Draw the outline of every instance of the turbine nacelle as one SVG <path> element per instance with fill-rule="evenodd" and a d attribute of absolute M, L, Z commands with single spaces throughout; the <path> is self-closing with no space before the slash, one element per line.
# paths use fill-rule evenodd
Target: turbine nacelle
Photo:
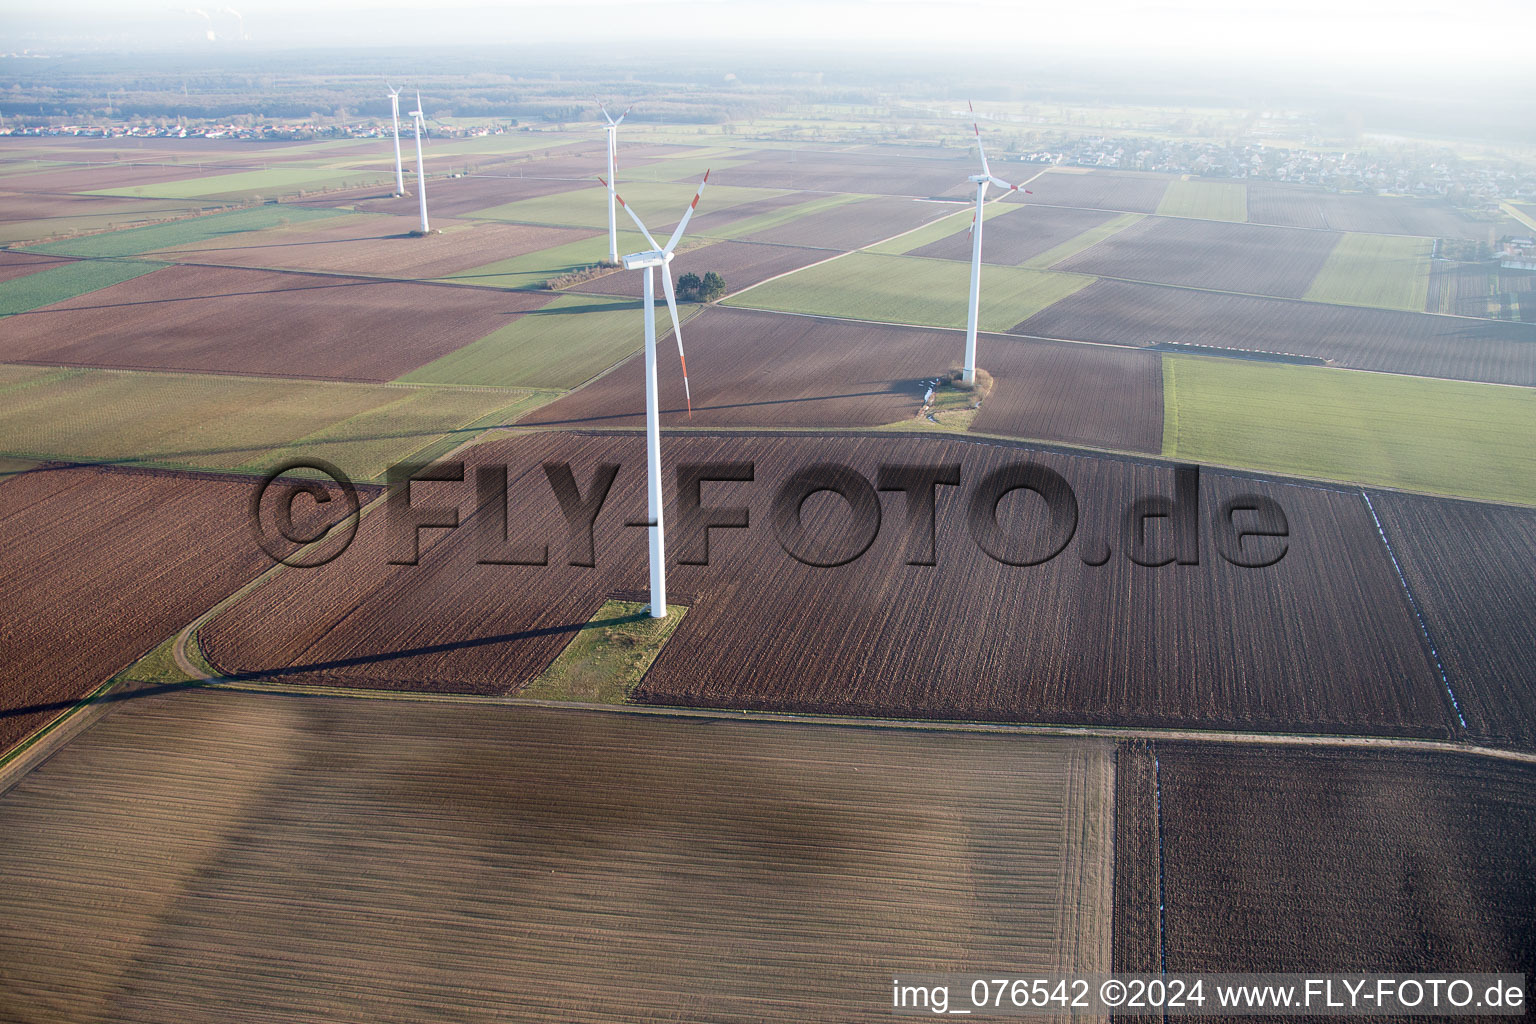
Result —
<path fill-rule="evenodd" d="M 621 258 L 624 268 L 630 270 L 654 267 L 664 267 L 672 261 L 674 254 L 663 250 L 650 250 L 626 255 Z"/>

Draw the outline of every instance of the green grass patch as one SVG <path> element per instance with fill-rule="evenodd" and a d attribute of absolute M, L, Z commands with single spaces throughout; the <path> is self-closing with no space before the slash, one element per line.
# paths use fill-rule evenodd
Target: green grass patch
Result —
<path fill-rule="evenodd" d="M 1331 368 L 1164 354 L 1164 456 L 1325 479 L 1488 500 L 1536 504 L 1536 450 L 1530 445 L 1531 424 L 1536 422 L 1536 390 Z"/>
<path fill-rule="evenodd" d="M 740 239 L 746 236 L 775 228 L 807 216 L 814 215 L 853 202 L 860 201 L 870 197 L 854 194 L 825 196 L 764 213 L 754 217 L 724 225 L 719 229 L 709 233 L 710 237 L 726 239 Z"/>
<path fill-rule="evenodd" d="M 162 268 L 165 264 L 141 261 L 104 261 L 90 260 L 66 263 L 0 283 L 0 316 L 22 313 L 124 282 Z"/>
<path fill-rule="evenodd" d="M 531 392 L 494 389 L 456 389 L 210 375 L 68 369 L 7 390 L 0 405 L 0 453 L 20 458 L 94 460 L 189 469 L 264 471 L 275 459 L 309 455 L 329 459 L 357 480 L 377 479 L 391 464 L 447 439 L 464 440 L 461 429 L 487 419 L 502 424 L 534 396 Z"/>
<path fill-rule="evenodd" d="M 970 268 L 969 263 L 855 252 L 761 284 L 724 301 L 726 305 L 934 327 L 963 328 L 966 323 Z M 1083 288 L 1095 279 L 1085 275 L 1053 273 L 983 264 L 981 275 L 980 329 L 987 331 L 1006 331 L 1055 302 Z"/>
<path fill-rule="evenodd" d="M 651 618 L 646 602 L 606 601 L 589 622 L 585 624 L 550 666 L 517 694 L 521 698 L 611 704 L 624 704 L 687 612 L 686 606 L 667 605 L 668 615 L 661 619 Z"/>
<path fill-rule="evenodd" d="M 866 247 L 862 251 L 874 254 L 901 255 L 969 229 L 974 209 L 974 201 L 959 206 L 956 212 L 893 238 Z M 998 216 L 1018 209 L 1018 205 L 993 202 L 984 207 L 984 220 L 989 221 Z M 954 208 L 952 204 L 934 203 L 935 216 L 942 214 L 945 209 Z"/>
<path fill-rule="evenodd" d="M 637 299 L 564 294 L 540 309 L 525 313 L 490 335 L 403 376 L 404 382 L 572 389 L 643 347 L 643 303 Z M 663 299 L 658 299 L 658 338 L 671 334 Z M 685 320 L 702 307 L 684 304 L 678 312 Z"/>
<path fill-rule="evenodd" d="M 326 219 L 347 214 L 345 210 L 272 205 L 193 217 L 166 223 L 58 241 L 27 247 L 31 251 L 50 254 L 86 257 L 118 257 L 135 255 L 208 242 L 232 235 L 269 229 L 302 222 Z"/>
<path fill-rule="evenodd" d="M 530 224 L 607 229 L 607 191 L 595 179 L 591 188 L 516 201 L 473 213 L 469 217 Z M 666 239 L 660 234 L 664 225 L 676 224 L 697 190 L 697 182 L 620 181 L 620 193 L 664 245 Z M 718 210 L 754 200 L 780 195 L 783 190 L 722 186 L 712 186 L 706 190 L 699 208 L 707 210 Z M 619 209 L 618 220 L 629 223 L 628 217 Z"/>
<path fill-rule="evenodd" d="M 1064 242 L 1041 254 L 1026 261 L 1022 266 L 1033 269 L 1046 269 L 1079 253 L 1144 219 L 1144 214 L 1129 213 L 1119 215 Z"/>
<path fill-rule="evenodd" d="M 132 681 L 163 685 L 195 682 L 194 677 L 187 675 L 176 663 L 174 656 L 175 636 L 164 641 L 121 674 L 120 678 L 124 678 Z"/>
<path fill-rule="evenodd" d="M 392 171 L 355 169 L 335 167 L 297 166 L 283 164 L 261 170 L 243 171 L 173 181 L 95 190 L 84 194 L 92 195 L 173 199 L 220 198 L 242 199 L 272 198 L 301 192 L 364 186 L 381 183 L 394 177 Z"/>
<path fill-rule="evenodd" d="M 1216 182 L 1201 180 L 1175 180 L 1170 183 L 1156 211 L 1159 216 L 1181 217 L 1239 222 L 1247 221 L 1246 186 L 1240 183 Z"/>
<path fill-rule="evenodd" d="M 1407 236 L 1349 233 L 1340 238 L 1304 296 L 1307 300 L 1423 312 L 1427 303 L 1431 265 L 1432 239 Z"/>

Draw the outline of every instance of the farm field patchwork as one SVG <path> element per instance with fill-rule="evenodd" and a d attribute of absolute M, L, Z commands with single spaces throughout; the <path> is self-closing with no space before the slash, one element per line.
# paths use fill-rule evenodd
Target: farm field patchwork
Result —
<path fill-rule="evenodd" d="M 782 224 L 754 230 L 735 229 L 733 236 L 742 240 L 833 249 L 850 250 L 874 243 L 920 226 L 942 215 L 947 206 L 920 200 L 894 197 L 876 197 L 820 208 Z"/>
<path fill-rule="evenodd" d="M 781 311 L 937 327 L 964 328 L 970 268 L 958 262 L 856 252 L 770 282 L 726 300 L 731 305 Z M 982 271 L 980 329 L 988 331 L 1004 330 L 1092 283 L 1092 278 L 986 265 Z"/>
<path fill-rule="evenodd" d="M 1341 237 L 1304 296 L 1308 300 L 1380 307 L 1418 312 L 1425 311 L 1429 288 L 1431 239 L 1404 236 L 1352 234 Z"/>
<path fill-rule="evenodd" d="M 1425 310 L 1433 312 L 1536 323 L 1536 272 L 1501 267 L 1490 263 L 1464 263 L 1437 260 L 1433 262 L 1426 290 Z"/>
<path fill-rule="evenodd" d="M 470 213 L 471 218 L 570 227 L 582 227 L 607 232 L 607 190 L 594 181 L 588 188 L 521 200 Z M 698 182 L 628 182 L 621 182 L 620 194 L 635 209 L 652 233 L 662 241 L 681 217 L 697 189 Z M 705 194 L 709 209 L 715 210 L 770 197 L 779 191 L 718 185 L 712 181 Z"/>
<path fill-rule="evenodd" d="M 516 291 L 545 291 L 551 279 L 587 269 L 609 257 L 608 237 L 604 232 L 559 245 L 448 274 L 441 279 L 447 282 Z M 617 237 L 619 255 L 649 249 L 649 243 L 636 231 L 621 231 Z M 686 239 L 679 245 L 678 256 L 690 246 L 690 240 Z"/>
<path fill-rule="evenodd" d="M 1011 266 L 1021 265 L 1113 219 L 1116 215 L 1103 211 L 1027 205 L 1020 206 L 996 204 L 993 208 L 1006 215 L 987 217 L 984 222 L 982 260 L 987 263 Z M 911 255 L 969 262 L 971 258 L 971 216 L 967 215 L 955 225 L 958 229 L 945 238 L 905 250 Z"/>
<path fill-rule="evenodd" d="M 445 384 L 574 388 L 643 347 L 643 304 L 637 299 L 562 294 L 538 310 L 525 315 L 477 341 L 414 370 L 400 378 L 405 381 Z M 665 339 L 671 332 L 663 300 L 657 327 L 659 338 Z M 697 307 L 681 306 L 680 316 L 687 319 Z"/>
<path fill-rule="evenodd" d="M 787 188 L 808 192 L 843 192 L 924 198 L 952 194 L 959 196 L 966 188 L 965 177 L 975 172 L 974 156 L 957 149 L 926 156 L 908 156 L 848 147 L 824 150 L 799 147 L 792 149 L 764 149 L 752 155 L 750 159 L 721 172 L 721 184 L 762 188 Z"/>
<path fill-rule="evenodd" d="M 1530 552 L 1536 541 L 1536 511 L 1465 502 L 1447 502 L 1414 495 L 1375 492 L 1371 498 L 1439 653 L 1471 735 L 1499 743 L 1529 748 L 1536 744 L 1536 667 L 1530 653 L 1536 646 L 1536 622 L 1529 612 L 1536 600 L 1536 579 L 1531 572 Z"/>
<path fill-rule="evenodd" d="M 753 461 L 754 481 L 711 485 L 707 505 L 745 507 L 752 529 L 711 532 L 708 566 L 684 563 L 702 556 L 699 532 L 669 534 L 671 595 L 690 609 L 635 694 L 649 704 L 1014 721 L 1047 721 L 1449 736 L 1450 709 L 1388 555 L 1360 496 L 1211 471 L 1202 475 L 1201 507 L 1211 511 L 1240 494 L 1267 494 L 1282 506 L 1290 528 L 1286 555 L 1265 569 L 1238 568 L 1217 555 L 1212 528 L 1203 529 L 1200 566 L 1143 567 L 1130 562 L 1120 524 L 1132 499 L 1173 492 L 1172 468 L 1161 464 L 926 436 L 813 437 L 681 432 L 667 440 L 670 464 Z M 541 432 L 481 444 L 465 452 L 467 482 L 478 464 L 509 466 L 508 549 L 548 545 L 548 566 L 480 565 L 487 540 L 482 530 L 423 531 L 419 565 L 389 565 L 390 552 L 409 557 L 376 517 L 365 517 L 354 546 L 321 570 L 278 576 L 200 628 L 203 653 L 219 671 L 330 685 L 501 693 L 514 691 L 554 660 L 571 625 L 586 623 L 605 598 L 645 586 L 645 534 L 626 526 L 644 510 L 643 438 L 638 436 Z M 938 489 L 934 566 L 913 565 L 899 494 L 884 498 L 889 521 L 860 558 L 834 569 L 803 565 L 783 551 L 769 515 L 772 498 L 790 475 L 818 463 L 843 463 L 874 481 L 880 464 L 958 463 L 967 489 L 993 470 L 1023 460 L 1060 472 L 1078 496 L 1077 542 L 1058 557 L 1036 566 L 1008 566 L 986 554 L 965 527 L 965 490 Z M 539 466 L 564 461 L 587 488 L 601 462 L 622 467 L 595 524 L 594 570 L 568 567 L 567 528 Z M 1045 534 L 1040 503 L 1015 499 L 1004 510 L 1010 559 L 1039 561 Z M 845 528 L 839 502 L 813 502 L 806 528 L 807 558 L 826 562 Z M 476 496 L 467 484 L 435 487 L 433 501 L 456 500 L 471 517 Z"/>
<path fill-rule="evenodd" d="M 378 381 L 387 381 L 494 332 L 519 314 L 543 305 L 554 296 L 365 279 L 231 268 L 173 265 L 113 286 L 11 317 L 0 345 L 0 359 L 51 364 Z"/>
<path fill-rule="evenodd" d="M 1536 391 L 1477 383 L 1264 362 L 1164 353 L 1163 362 L 1166 432 L 1162 450 L 1167 457 L 1455 496 L 1536 505 L 1536 452 L 1531 449 L 1531 424 L 1536 423 Z"/>
<path fill-rule="evenodd" d="M 1256 353 L 1289 353 L 1329 360 L 1350 368 L 1536 387 L 1536 325 L 1514 324 L 1222 293 L 1101 279 L 1011 329 L 1016 333 L 1134 346 L 1194 345 Z"/>
<path fill-rule="evenodd" d="M 1462 214 L 1442 199 L 1429 199 L 1333 193 L 1313 188 L 1272 183 L 1254 182 L 1248 186 L 1248 219 L 1253 222 L 1286 226 L 1320 228 L 1348 232 L 1489 240 L 1504 232 L 1500 222 L 1474 220 Z"/>
<path fill-rule="evenodd" d="M 273 205 L 257 207 L 182 219 L 173 222 L 74 238 L 31 246 L 29 251 L 91 258 L 133 256 L 164 249 L 214 243 L 231 237 L 238 238 L 248 233 L 340 217 L 343 211 L 292 206 Z"/>
<path fill-rule="evenodd" d="M 869 197 L 852 194 L 825 195 L 807 198 L 801 193 L 788 192 L 779 195 L 707 214 L 697 213 L 690 221 L 690 233 L 711 237 L 738 240 L 753 234 L 783 226 L 803 217 L 822 213 L 850 203 L 859 202 Z"/>
<path fill-rule="evenodd" d="M 1150 214 L 1156 212 L 1173 178 L 1163 174 L 1095 170 L 1091 171 L 1053 169 L 1034 178 L 1028 185 L 1033 195 L 1014 195 L 1003 201 Z M 1026 180 L 1035 168 L 1032 164 L 1017 168 L 1008 165 L 1004 177 L 1010 173 Z"/>
<path fill-rule="evenodd" d="M 1223 221 L 1243 222 L 1247 220 L 1246 186 L 1242 183 L 1220 182 L 1184 178 L 1171 180 L 1155 212 L 1163 217 L 1181 217 Z"/>
<path fill-rule="evenodd" d="M 1055 265 L 1055 269 L 1093 275 L 1217 290 L 1290 297 L 1302 297 L 1325 264 L 1337 238 L 1329 233 L 1210 221 L 1154 217 L 1132 224 Z"/>
<path fill-rule="evenodd" d="M 1531 767 L 1460 755 L 1383 751 L 1305 750 L 1209 743 L 1158 743 L 1167 958 L 1169 972 L 1230 971 L 1426 972 L 1443 970 L 1536 973 L 1536 885 L 1529 869 L 1536 826 L 1536 774 Z"/>
<path fill-rule="evenodd" d="M 290 163 L 256 170 L 236 171 L 152 184 L 139 184 L 116 188 L 95 189 L 85 193 L 90 195 L 161 199 L 228 199 L 246 201 L 270 199 L 314 191 L 382 184 L 393 179 L 393 171 L 352 169 L 341 167 L 302 166 Z"/>
<path fill-rule="evenodd" d="M 0 560 L 0 582 L 8 596 L 0 610 L 0 649 L 6 669 L 0 679 L 0 753 L 68 708 L 195 616 L 272 563 L 251 538 L 249 517 L 250 481 L 113 469 L 46 467 L 7 478 L 0 486 L 0 525 L 4 526 L 6 557 Z"/>
<path fill-rule="evenodd" d="M 207 209 L 217 208 L 217 204 L 187 201 L 115 199 L 75 195 L 14 194 L 0 191 L 0 244 L 11 245 L 42 242 L 80 233 L 105 231 L 185 217 Z"/>
<path fill-rule="evenodd" d="M 1105 741 L 985 736 L 593 714 L 545 709 L 294 699 L 262 694 L 190 692 L 127 702 L 0 799 L 0 978 L 12 1009 L 26 1019 L 220 1020 L 259 1005 L 286 1019 L 518 1021 L 672 1021 L 679 1017 L 755 1024 L 767 1017 L 825 1024 L 889 1019 L 889 978 L 871 977 L 871 964 L 899 972 L 985 970 L 1087 972 L 1109 969 L 1113 768 Z"/>
<path fill-rule="evenodd" d="M 192 263 L 295 270 L 417 280 L 428 280 L 481 266 L 494 259 L 511 258 L 591 236 L 590 231 L 493 223 L 474 224 L 437 219 L 431 222 L 436 233 L 422 238 L 410 234 L 420 226 L 418 218 L 353 213 L 318 221 L 249 232 L 213 241 L 188 243 L 154 252 L 152 257 Z"/>
<path fill-rule="evenodd" d="M 541 395 L 519 390 L 466 390 L 214 375 L 5 366 L 0 381 L 0 452 L 39 459 L 93 460 L 194 469 L 220 469 L 262 472 L 286 458 L 323 457 L 359 481 L 381 477 L 390 464 L 411 456 L 488 418 L 499 424 L 510 422 Z"/>
<path fill-rule="evenodd" d="M 550 178 L 526 177 L 504 171 L 499 174 L 477 173 L 457 178 L 433 179 L 429 186 L 430 215 L 434 218 L 467 218 L 468 214 L 499 204 L 580 189 L 588 186 L 588 181 Z M 394 197 L 392 180 L 382 188 L 376 187 L 354 193 L 336 193 L 295 201 L 288 205 L 345 206 L 357 211 L 409 217 L 419 210 L 410 184 L 405 195 Z"/>
<path fill-rule="evenodd" d="M 13 250 L 0 250 L 0 284 L 44 270 L 61 266 L 69 261 L 65 259 Z"/>
<path fill-rule="evenodd" d="M 165 264 L 139 261 L 55 260 L 49 266 L 36 266 L 36 271 L 0 279 L 0 316 L 6 317 L 27 312 L 114 286 L 162 268 Z M 15 326 L 18 321 L 12 321 L 8 328 Z"/>

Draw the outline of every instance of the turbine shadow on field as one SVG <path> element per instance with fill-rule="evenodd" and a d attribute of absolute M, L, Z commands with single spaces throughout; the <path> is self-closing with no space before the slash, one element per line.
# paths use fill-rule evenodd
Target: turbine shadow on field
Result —
<path fill-rule="evenodd" d="M 884 390 L 855 392 L 777 399 L 695 406 L 692 410 L 696 413 L 745 409 L 749 408 L 835 401 L 861 397 L 876 397 L 902 392 L 903 388 L 891 387 Z M 644 415 L 644 409 L 632 411 L 559 420 L 537 419 L 529 422 L 540 426 L 559 426 L 607 421 L 632 419 Z M 660 414 L 686 414 L 686 407 L 669 407 L 660 409 Z"/>
<path fill-rule="evenodd" d="M 108 704 L 204 687 L 212 683 L 250 682 L 279 680 L 285 676 L 372 664 L 539 638 L 554 635 L 579 633 L 584 630 L 629 624 L 649 618 L 645 611 L 632 614 L 531 629 L 512 633 L 489 636 L 271 669 L 258 669 L 218 676 L 208 680 L 144 685 L 131 690 L 110 693 L 84 701 L 67 700 L 0 709 L 0 720 L 40 713 L 65 711 L 79 704 Z"/>

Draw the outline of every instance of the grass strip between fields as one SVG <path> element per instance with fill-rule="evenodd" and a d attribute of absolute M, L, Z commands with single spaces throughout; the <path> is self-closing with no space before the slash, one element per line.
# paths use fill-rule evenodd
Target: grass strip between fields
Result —
<path fill-rule="evenodd" d="M 737 240 L 793 222 L 803 217 L 815 215 L 840 206 L 873 197 L 855 194 L 837 194 L 829 196 L 823 196 L 723 225 L 717 230 L 706 232 L 709 237 Z"/>
<path fill-rule="evenodd" d="M 624 704 L 687 613 L 687 606 L 667 605 L 668 615 L 661 619 L 651 618 L 648 603 L 607 600 L 543 672 L 515 695 L 528 699 L 610 704 Z"/>
<path fill-rule="evenodd" d="M 945 209 L 956 209 L 954 213 L 894 237 L 864 248 L 863 252 L 888 255 L 902 255 L 969 229 L 974 211 L 974 202 L 967 202 L 962 204 L 934 203 L 936 215 L 942 214 Z M 984 222 L 1019 209 L 1018 205 L 995 201 L 986 205 L 983 212 Z"/>
<path fill-rule="evenodd" d="M 1429 292 L 1431 239 L 1420 237 L 1350 233 L 1340 238 L 1315 277 L 1304 297 L 1308 300 L 1420 312 L 1424 311 Z"/>
<path fill-rule="evenodd" d="M 1125 213 L 1112 218 L 1020 264 L 1023 268 L 1045 270 L 1089 248 L 1144 219 L 1145 215 L 1137 213 Z"/>
<path fill-rule="evenodd" d="M 1442 495 L 1536 506 L 1536 451 L 1530 444 L 1531 424 L 1536 423 L 1536 390 L 1487 384 L 1245 360 L 1165 354 L 1163 360 L 1165 414 L 1163 453 L 1165 457 Z"/>

